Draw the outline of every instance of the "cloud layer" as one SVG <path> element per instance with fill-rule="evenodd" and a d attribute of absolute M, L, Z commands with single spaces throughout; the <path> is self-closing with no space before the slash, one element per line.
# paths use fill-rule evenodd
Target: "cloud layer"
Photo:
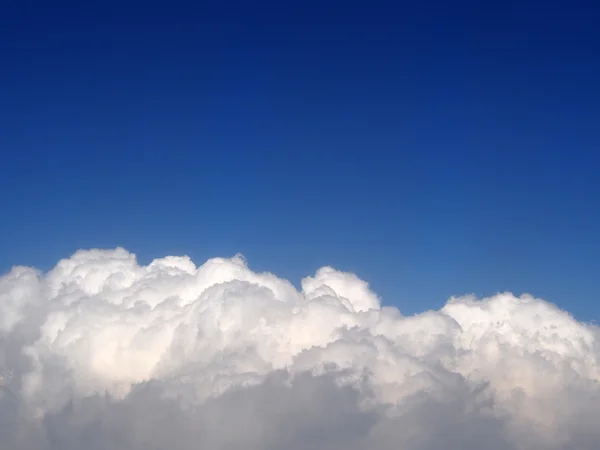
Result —
<path fill-rule="evenodd" d="M 31 268 L 16 267 L 0 279 L 0 450 L 33 449 L 265 449 L 514 449 L 595 449 L 600 441 L 600 428 L 595 424 L 600 414 L 600 335 L 597 327 L 576 321 L 569 314 L 538 298 L 501 294 L 487 299 L 451 298 L 442 309 L 408 317 L 391 307 L 382 307 L 378 296 L 357 276 L 325 267 L 301 281 L 302 290 L 271 274 L 253 272 L 242 257 L 211 259 L 198 268 L 188 257 L 166 257 L 141 267 L 134 255 L 120 248 L 113 250 L 83 250 L 59 262 L 48 274 Z"/>

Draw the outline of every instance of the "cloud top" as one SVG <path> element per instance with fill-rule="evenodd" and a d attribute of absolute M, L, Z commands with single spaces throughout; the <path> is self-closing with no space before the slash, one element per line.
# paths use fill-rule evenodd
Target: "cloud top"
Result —
<path fill-rule="evenodd" d="M 380 298 L 356 275 L 325 267 L 302 280 L 301 291 L 273 274 L 253 272 L 242 256 L 214 258 L 197 267 L 188 257 L 165 256 L 143 267 L 132 254 L 121 248 L 111 250 L 80 250 L 45 273 L 18 266 L 0 278 L 0 433 L 6 437 L 2 449 L 100 448 L 301 449 L 423 449 L 454 448 L 539 449 L 596 448 L 600 433 L 593 419 L 599 415 L 599 332 L 595 326 L 579 322 L 552 304 L 528 295 L 517 297 L 507 293 L 484 299 L 469 297 L 451 298 L 442 309 L 405 317 L 394 307 L 381 306 Z"/>

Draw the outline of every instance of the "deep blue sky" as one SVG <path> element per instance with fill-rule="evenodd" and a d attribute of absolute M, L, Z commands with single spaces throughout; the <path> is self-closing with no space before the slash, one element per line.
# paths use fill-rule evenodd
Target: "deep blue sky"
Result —
<path fill-rule="evenodd" d="M 0 222 L 0 270 L 17 263 L 46 268 L 79 248 L 125 246 L 145 261 L 168 254 L 189 254 L 199 263 L 209 257 L 244 253 L 254 269 L 272 271 L 295 282 L 325 263 L 360 274 L 385 300 L 410 313 L 440 306 L 449 295 L 473 292 L 482 295 L 508 290 L 533 293 L 556 303 L 588 321 L 600 318 L 600 26 L 600 17 L 592 2 L 418 2 L 410 8 L 400 2 L 197 2 L 192 6 L 114 3 L 34 6 L 3 6 L 0 15 L 0 183 L 2 203 Z"/>

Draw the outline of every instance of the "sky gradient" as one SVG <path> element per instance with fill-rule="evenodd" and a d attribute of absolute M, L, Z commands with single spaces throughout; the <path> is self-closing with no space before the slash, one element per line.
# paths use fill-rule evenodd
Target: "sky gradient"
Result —
<path fill-rule="evenodd" d="M 553 302 L 584 320 L 600 318 L 598 282 L 600 271 L 600 155 L 600 35 L 597 10 L 589 3 L 494 2 L 478 8 L 466 2 L 450 7 L 431 2 L 420 7 L 313 2 L 260 4 L 204 2 L 200 5 L 165 9 L 104 4 L 100 9 L 85 4 L 4 9 L 0 17 L 0 188 L 3 194 L 0 227 L 0 270 L 4 273 L 15 263 L 47 269 L 80 248 L 124 246 L 145 263 L 158 256 L 188 254 L 199 264 L 211 257 L 243 253 L 254 271 L 268 270 L 296 282 L 325 264 L 356 273 L 387 303 L 407 314 L 440 307 L 450 295 L 528 292 Z"/>

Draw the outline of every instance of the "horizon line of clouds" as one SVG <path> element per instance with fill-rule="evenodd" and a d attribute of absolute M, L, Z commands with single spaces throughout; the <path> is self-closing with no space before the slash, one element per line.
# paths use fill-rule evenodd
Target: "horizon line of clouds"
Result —
<path fill-rule="evenodd" d="M 243 256 L 210 259 L 198 267 L 189 257 L 168 256 L 140 266 L 135 255 L 121 248 L 80 250 L 45 272 L 17 265 L 0 278 L 0 432 L 7 437 L 5 448 L 57 449 L 114 445 L 122 449 L 161 448 L 253 449 L 306 448 L 326 449 L 451 448 L 541 449 L 594 448 L 600 433 L 591 418 L 600 412 L 600 332 L 594 324 L 580 322 L 557 306 L 527 294 L 517 297 L 507 292 L 481 299 L 471 295 L 450 298 L 442 308 L 404 317 L 396 307 L 382 305 L 381 298 L 354 274 L 325 267 L 302 279 L 299 288 L 269 272 L 254 273 Z"/>

